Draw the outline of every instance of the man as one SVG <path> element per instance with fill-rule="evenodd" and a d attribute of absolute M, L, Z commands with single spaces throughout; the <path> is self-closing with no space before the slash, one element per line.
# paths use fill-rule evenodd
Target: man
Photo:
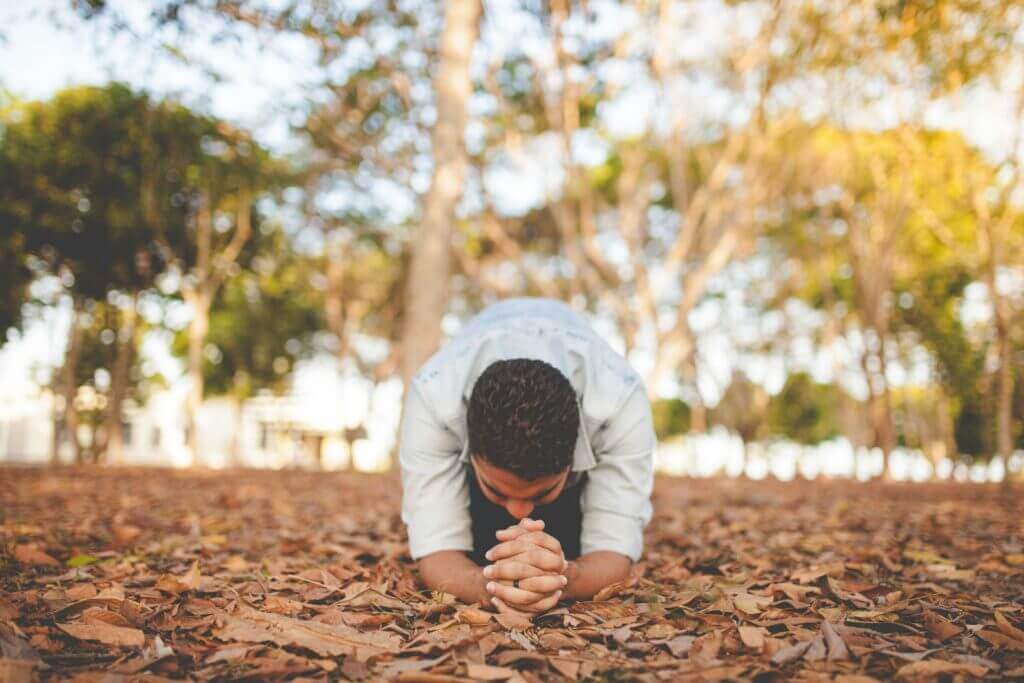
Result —
<path fill-rule="evenodd" d="M 452 594 L 468 603 L 489 603 L 502 612 L 537 613 L 550 609 L 562 598 L 587 600 L 607 585 L 626 578 L 642 551 L 643 529 L 650 518 L 655 438 L 646 391 L 638 374 L 567 305 L 550 299 L 522 298 L 506 300 L 484 310 L 417 372 L 407 392 L 401 429 L 400 460 L 403 488 L 402 518 L 408 527 L 410 552 L 427 587 Z"/>

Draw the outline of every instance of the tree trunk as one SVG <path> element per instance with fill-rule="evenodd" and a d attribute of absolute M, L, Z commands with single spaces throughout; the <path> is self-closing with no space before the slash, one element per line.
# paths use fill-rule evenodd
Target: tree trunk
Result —
<path fill-rule="evenodd" d="M 434 171 L 432 182 L 425 198 L 421 225 L 415 239 L 404 309 L 402 375 L 405 387 L 422 364 L 439 346 L 441 334 L 441 321 L 447 306 L 451 238 L 456 203 L 461 195 L 466 162 L 463 138 L 467 115 L 467 104 L 472 88 L 469 66 L 473 48 L 477 39 L 481 9 L 480 0 L 449 0 L 446 4 L 445 21 L 440 43 L 440 58 L 434 83 L 437 119 L 432 132 Z"/>
<path fill-rule="evenodd" d="M 200 461 L 198 431 L 198 412 L 203 400 L 204 386 L 202 371 L 202 356 L 209 325 L 210 297 L 199 290 L 186 297 L 193 308 L 193 317 L 189 326 L 188 368 L 189 388 L 186 403 L 186 415 L 187 445 L 191 453 L 193 465 Z"/>
<path fill-rule="evenodd" d="M 102 447 L 97 449 L 97 455 L 108 463 L 121 464 L 124 459 L 124 447 L 122 429 L 122 410 L 130 378 L 130 373 L 137 347 L 137 334 L 138 326 L 137 313 L 138 293 L 132 297 L 131 306 L 123 312 L 124 321 L 118 333 L 117 348 L 106 412 L 105 442 Z"/>
<path fill-rule="evenodd" d="M 886 344 L 884 338 L 879 333 L 879 353 L 881 384 L 880 407 L 880 413 L 877 418 L 879 444 L 883 451 L 883 478 L 890 479 L 889 463 L 891 454 L 898 445 L 894 420 L 890 386 L 887 377 Z"/>
<path fill-rule="evenodd" d="M 83 461 L 83 452 L 77 436 L 79 424 L 75 400 L 77 389 L 76 372 L 81 349 L 81 342 L 84 331 L 80 320 L 84 307 L 84 300 L 76 297 L 73 301 L 73 307 L 68 342 L 61 374 L 61 385 L 64 407 L 62 418 L 59 424 L 54 425 L 52 461 L 57 462 L 59 458 L 59 439 L 62 425 L 63 430 L 72 446 L 75 462 L 81 465 Z"/>
<path fill-rule="evenodd" d="M 1001 320 L 998 314 L 996 323 L 999 364 L 997 379 L 997 425 L 996 452 L 1002 459 L 1005 470 L 1003 482 L 1010 482 L 1009 469 L 1010 459 L 1013 455 L 1012 410 L 1014 383 L 1012 356 L 1013 352 L 1009 332 L 1009 326 L 1005 324 L 1005 318 Z"/>
<path fill-rule="evenodd" d="M 880 448 L 883 454 L 883 471 L 881 476 L 884 480 L 889 478 L 889 456 L 895 445 L 895 430 L 892 420 L 888 383 L 882 378 L 882 388 L 877 388 L 870 370 L 868 361 L 870 354 L 865 352 L 861 359 L 862 368 L 868 387 L 867 411 L 871 437 L 870 446 Z M 881 370 L 884 374 L 885 363 L 882 357 L 885 351 L 880 351 L 877 356 L 881 363 Z"/>
<path fill-rule="evenodd" d="M 326 251 L 326 265 L 327 287 L 324 301 L 325 317 L 328 328 L 338 341 L 337 354 L 339 361 L 344 361 L 349 351 L 349 336 L 347 332 L 347 320 L 345 304 L 345 266 L 346 252 L 342 244 L 335 240 L 329 239 Z"/>
<path fill-rule="evenodd" d="M 243 407 L 244 404 L 242 400 L 235 400 L 235 423 L 232 435 L 230 463 L 233 468 L 244 467 L 242 452 Z"/>

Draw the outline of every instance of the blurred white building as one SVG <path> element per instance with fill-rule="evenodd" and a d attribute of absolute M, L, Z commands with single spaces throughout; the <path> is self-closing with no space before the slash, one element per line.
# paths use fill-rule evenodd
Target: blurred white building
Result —
<path fill-rule="evenodd" d="M 364 471 L 387 470 L 390 444 L 379 440 L 371 441 L 363 427 L 348 428 L 338 419 L 331 424 L 323 419 L 323 411 L 312 410 L 306 401 L 293 397 L 259 396 L 239 405 L 227 398 L 211 398 L 204 402 L 197 417 L 199 433 L 199 458 L 195 461 L 187 446 L 183 392 L 165 391 L 156 394 L 143 406 L 127 404 L 122 431 L 124 446 L 123 464 L 185 467 L 194 465 L 218 468 L 232 465 L 275 468 L 290 467 L 340 469 L 351 467 Z M 30 464 L 45 464 L 50 460 L 53 440 L 53 394 L 44 390 L 32 395 L 17 397 L 0 397 L 0 461 Z M 67 439 L 62 439 L 57 451 L 62 462 L 73 461 L 72 448 Z M 88 429 L 84 427 L 83 440 L 88 440 Z"/>

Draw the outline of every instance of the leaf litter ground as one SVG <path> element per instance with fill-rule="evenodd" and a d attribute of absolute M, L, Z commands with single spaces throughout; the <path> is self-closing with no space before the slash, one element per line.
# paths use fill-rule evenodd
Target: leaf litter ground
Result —
<path fill-rule="evenodd" d="M 406 550 L 397 477 L 345 473 L 180 471 L 149 469 L 36 469 L 0 468 L 0 680 L 366 680 L 439 681 L 642 680 L 915 680 L 1024 679 L 1024 491 L 979 486 L 658 479 L 644 560 L 630 580 L 585 603 L 567 603 L 525 624 L 420 588 Z"/>

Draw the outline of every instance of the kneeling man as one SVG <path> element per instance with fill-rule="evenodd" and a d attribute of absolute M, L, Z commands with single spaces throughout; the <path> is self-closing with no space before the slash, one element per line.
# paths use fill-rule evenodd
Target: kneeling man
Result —
<path fill-rule="evenodd" d="M 604 587 L 625 578 L 642 551 L 644 527 L 650 518 L 655 438 L 647 394 L 639 375 L 567 305 L 550 299 L 522 298 L 503 301 L 484 310 L 418 371 L 407 390 L 400 439 L 400 461 L 403 489 L 402 518 L 408 528 L 410 552 L 427 587 L 447 592 L 468 603 L 490 604 L 504 612 L 538 613 L 550 609 L 561 599 L 588 599 Z"/>

